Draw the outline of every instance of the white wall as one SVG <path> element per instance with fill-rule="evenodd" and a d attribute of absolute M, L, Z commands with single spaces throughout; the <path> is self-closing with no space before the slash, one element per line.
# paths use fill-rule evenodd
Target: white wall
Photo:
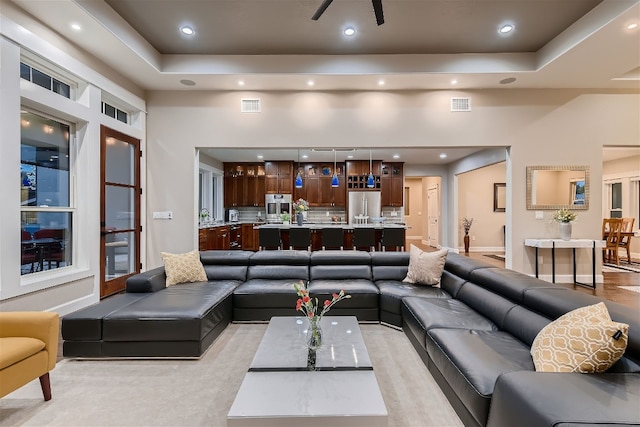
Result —
<path fill-rule="evenodd" d="M 159 251 L 185 251 L 195 248 L 197 242 L 193 190 L 193 161 L 196 147 L 322 147 L 351 146 L 364 147 L 405 146 L 409 147 L 432 146 L 448 147 L 455 146 L 510 147 L 507 151 L 498 148 L 493 163 L 507 159 L 506 180 L 509 184 L 507 195 L 507 265 L 518 271 L 533 273 L 533 252 L 525 249 L 522 243 L 526 237 L 557 237 L 557 230 L 547 223 L 552 211 L 546 211 L 544 221 L 535 220 L 533 211 L 526 210 L 525 171 L 527 165 L 554 165 L 573 164 L 590 166 L 592 183 L 602 179 L 602 145 L 635 145 L 640 138 L 640 105 L 638 92 L 562 90 L 512 90 L 477 91 L 361 92 L 260 92 L 151 92 L 148 96 L 148 167 L 155 180 L 148 186 L 149 210 L 174 210 L 174 221 L 149 221 L 148 267 L 160 265 Z M 450 224 L 457 215 L 451 183 L 455 174 L 469 169 L 462 162 L 447 169 L 447 179 L 443 179 L 443 245 L 450 246 L 457 242 L 457 227 Z M 574 226 L 574 237 L 599 238 L 601 214 L 601 189 L 592 185 L 590 209 L 581 213 L 581 221 Z M 468 113 L 450 113 L 449 104 L 451 96 L 470 96 L 473 100 L 473 111 Z M 262 99 L 263 112 L 259 114 L 243 114 L 239 113 L 240 98 L 257 97 Z M 559 274 L 569 273 L 570 257 L 559 256 Z M 577 263 L 591 266 L 590 257 L 580 255 Z M 406 171 L 420 170 L 420 166 L 407 165 Z"/>

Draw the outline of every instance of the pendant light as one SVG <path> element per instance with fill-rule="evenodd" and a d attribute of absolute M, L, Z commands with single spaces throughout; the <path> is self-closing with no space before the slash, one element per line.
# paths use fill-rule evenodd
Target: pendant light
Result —
<path fill-rule="evenodd" d="M 331 180 L 331 186 L 332 188 L 336 188 L 339 187 L 339 182 L 337 174 L 336 163 L 336 149 L 333 149 L 334 153 L 334 165 L 333 176 Z"/>
<path fill-rule="evenodd" d="M 372 151 L 370 148 L 370 172 L 367 180 L 366 185 L 368 188 L 373 188 L 375 185 L 374 177 L 372 173 Z"/>
<path fill-rule="evenodd" d="M 295 188 L 299 189 L 303 188 L 303 181 L 302 176 L 300 170 L 300 152 L 298 149 L 298 171 L 297 175 L 295 179 Z"/>

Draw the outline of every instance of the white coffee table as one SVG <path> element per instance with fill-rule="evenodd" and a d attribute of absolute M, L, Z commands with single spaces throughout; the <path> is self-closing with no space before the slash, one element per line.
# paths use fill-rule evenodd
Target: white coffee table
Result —
<path fill-rule="evenodd" d="M 323 332 L 323 346 L 316 352 L 315 367 L 308 367 L 308 351 L 305 344 L 305 333 L 308 323 L 304 317 L 276 317 L 272 318 L 228 414 L 227 419 L 228 426 L 351 426 L 386 426 L 388 416 L 356 317 L 324 317 L 321 324 Z"/>

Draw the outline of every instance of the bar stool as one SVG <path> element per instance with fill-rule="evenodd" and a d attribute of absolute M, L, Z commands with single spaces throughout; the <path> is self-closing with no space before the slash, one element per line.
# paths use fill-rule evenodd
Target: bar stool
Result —
<path fill-rule="evenodd" d="M 302 248 L 311 251 L 311 233 L 310 228 L 294 227 L 289 228 L 289 249 Z"/>
<path fill-rule="evenodd" d="M 280 228 L 259 228 L 259 250 L 272 249 L 281 249 L 282 244 L 280 232 Z"/>
<path fill-rule="evenodd" d="M 405 230 L 402 228 L 384 228 L 382 233 L 381 244 L 381 250 L 385 251 L 386 248 L 394 247 L 397 251 L 399 247 L 401 251 L 404 251 L 405 245 Z"/>
<path fill-rule="evenodd" d="M 355 251 L 360 247 L 368 247 L 367 251 L 375 251 L 375 230 L 372 228 L 368 228 L 356 227 L 353 231 L 353 247 Z"/>
<path fill-rule="evenodd" d="M 343 250 L 344 240 L 344 231 L 342 227 L 333 227 L 329 228 L 322 228 L 322 249 L 325 250 L 328 248 L 331 249 L 337 249 Z"/>

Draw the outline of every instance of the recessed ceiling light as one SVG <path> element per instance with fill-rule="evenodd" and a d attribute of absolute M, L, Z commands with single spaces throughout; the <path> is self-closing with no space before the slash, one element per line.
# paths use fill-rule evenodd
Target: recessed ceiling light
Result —
<path fill-rule="evenodd" d="M 72 25 L 71 23 L 71 29 L 73 29 L 75 31 L 80 31 L 82 29 L 81 25 L 77 23 L 73 23 Z"/>
<path fill-rule="evenodd" d="M 188 35 L 192 35 L 196 32 L 190 27 L 188 26 L 184 26 L 180 28 L 180 30 L 183 34 Z"/>
<path fill-rule="evenodd" d="M 264 156 L 262 155 L 257 155 L 258 160 L 259 159 L 263 159 Z"/>
<path fill-rule="evenodd" d="M 634 23 L 627 25 L 627 29 L 629 30 L 633 30 L 637 28 L 638 28 L 638 23 Z"/>
<path fill-rule="evenodd" d="M 443 159 L 447 157 L 447 154 L 443 153 L 442 153 L 438 156 L 442 159 Z"/>
<path fill-rule="evenodd" d="M 396 154 L 395 155 L 394 153 L 393 158 L 396 159 L 400 158 L 400 155 Z"/>
<path fill-rule="evenodd" d="M 511 24 L 505 24 L 499 28 L 499 33 L 504 34 L 510 33 L 510 32 L 514 30 L 515 27 Z"/>
<path fill-rule="evenodd" d="M 346 27 L 344 30 L 344 34 L 347 36 L 351 36 L 355 35 L 356 31 L 355 28 L 351 27 Z"/>
<path fill-rule="evenodd" d="M 244 86 L 245 84 L 246 83 L 242 80 L 239 80 L 238 83 L 239 86 Z"/>
<path fill-rule="evenodd" d="M 309 156 L 305 154 L 301 156 L 303 157 L 301 158 L 307 159 L 308 157 Z"/>
<path fill-rule="evenodd" d="M 451 84 L 454 85 L 458 84 L 457 83 L 457 80 L 453 79 L 452 81 L 451 79 Z"/>
<path fill-rule="evenodd" d="M 378 85 L 380 86 L 384 86 L 385 85 L 385 81 L 381 79 L 378 81 Z"/>
<path fill-rule="evenodd" d="M 353 157 L 353 155 L 347 155 L 347 158 L 352 159 Z"/>
<path fill-rule="evenodd" d="M 184 79 L 180 80 L 180 83 L 186 86 L 194 86 L 197 84 L 192 80 L 187 79 Z"/>
<path fill-rule="evenodd" d="M 314 81 L 312 80 L 308 80 L 307 83 L 308 86 L 314 86 Z"/>

